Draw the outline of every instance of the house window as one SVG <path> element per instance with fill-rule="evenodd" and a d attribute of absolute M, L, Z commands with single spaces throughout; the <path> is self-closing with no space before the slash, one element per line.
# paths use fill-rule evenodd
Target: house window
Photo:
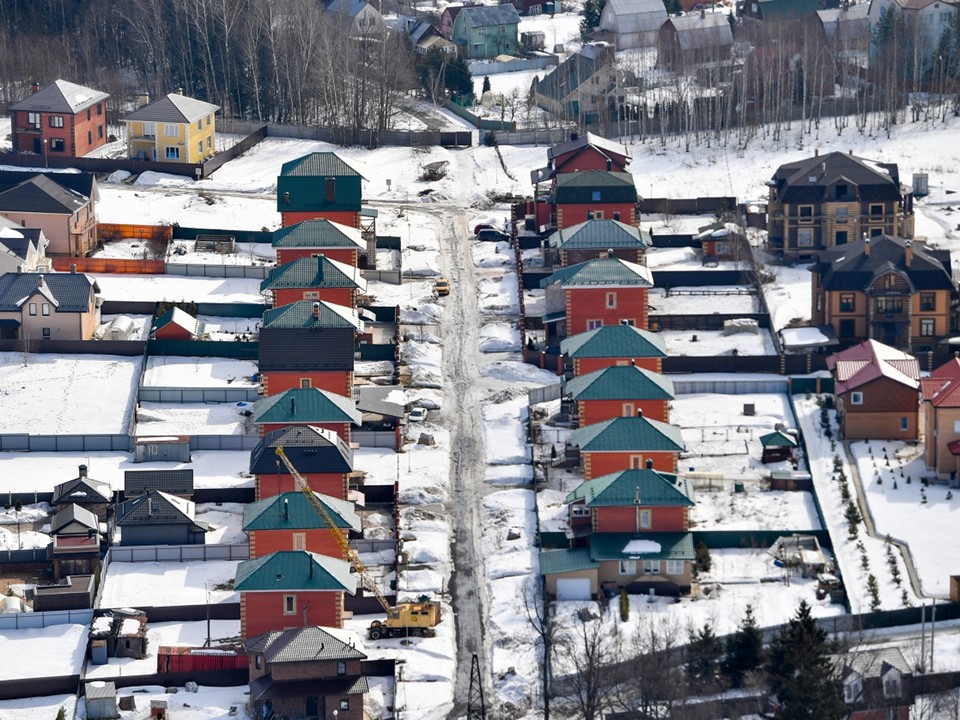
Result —
<path fill-rule="evenodd" d="M 92 144 L 92 131 L 88 131 L 88 144 Z"/>
<path fill-rule="evenodd" d="M 310 389 L 312 386 L 312 379 L 308 378 L 300 378 L 300 389 Z"/>
<path fill-rule="evenodd" d="M 600 202 L 601 200 L 601 191 L 597 190 L 593 190 L 591 193 L 591 201 L 594 202 Z"/>
<path fill-rule="evenodd" d="M 632 403 L 623 403 L 621 417 L 633 417 L 635 414 L 635 405 Z"/>
<path fill-rule="evenodd" d="M 304 291 L 303 295 L 303 299 L 308 300 L 315 300 L 319 299 L 319 291 Z"/>
<path fill-rule="evenodd" d="M 49 123 L 50 127 L 55 128 L 64 128 L 64 119 L 62 115 L 51 115 L 49 119 Z"/>
<path fill-rule="evenodd" d="M 334 203 L 336 200 L 336 178 L 332 177 L 327 177 L 325 181 L 325 199 L 327 203 Z"/>
<path fill-rule="evenodd" d="M 936 310 L 936 295 L 933 293 L 921 293 L 920 298 L 920 310 L 931 312 Z"/>
<path fill-rule="evenodd" d="M 602 210 L 594 210 L 592 212 L 594 219 L 604 219 L 604 211 Z"/>
<path fill-rule="evenodd" d="M 844 183 L 838 183 L 835 187 L 835 196 L 837 200 L 845 200 L 848 196 L 848 185 Z"/>
<path fill-rule="evenodd" d="M 585 505 L 577 503 L 571 506 L 571 517 L 589 517 L 591 511 Z"/>
<path fill-rule="evenodd" d="M 649 560 L 647 561 L 643 561 L 643 570 L 644 574 L 649 575 L 660 574 L 660 561 L 656 560 Z"/>
<path fill-rule="evenodd" d="M 684 561 L 680 560 L 666 560 L 666 574 L 675 576 L 684 574 Z"/>
<path fill-rule="evenodd" d="M 922 318 L 920 321 L 920 336 L 931 337 L 935 335 L 935 320 L 932 318 Z"/>
<path fill-rule="evenodd" d="M 884 697 L 889 698 L 900 697 L 901 693 L 901 686 L 899 677 L 894 676 L 894 677 L 885 678 L 883 684 Z"/>
<path fill-rule="evenodd" d="M 180 137 L 180 130 L 179 125 L 169 123 L 164 125 L 164 135 L 168 137 Z"/>
<path fill-rule="evenodd" d="M 879 297 L 876 302 L 876 309 L 878 313 L 882 313 L 889 316 L 902 313 L 903 308 L 902 299 L 898 297 Z M 887 276 L 887 279 L 893 279 L 893 276 Z"/>
<path fill-rule="evenodd" d="M 144 122 L 142 125 L 142 132 L 145 137 L 154 137 L 156 134 L 156 124 L 153 122 Z"/>
<path fill-rule="evenodd" d="M 42 328 L 42 335 L 43 339 L 50 339 L 51 335 L 51 331 L 49 327 L 46 327 Z"/>
<path fill-rule="evenodd" d="M 954 433 L 960 433 L 960 420 L 955 420 L 954 423 Z"/>
<path fill-rule="evenodd" d="M 643 529 L 647 529 L 651 527 L 651 510 L 646 509 L 638 511 L 638 523 L 639 527 Z"/>
<path fill-rule="evenodd" d="M 202 140 L 198 142 L 198 154 L 202 155 L 203 153 L 203 144 Z"/>
<path fill-rule="evenodd" d="M 835 245 L 845 245 L 848 241 L 848 235 L 847 231 L 837 231 L 835 235 Z"/>
<path fill-rule="evenodd" d="M 37 304 L 35 303 L 29 303 L 29 315 L 34 316 L 38 315 L 37 314 Z"/>
<path fill-rule="evenodd" d="M 208 150 L 212 148 L 212 143 L 213 139 L 212 136 L 208 136 L 206 141 L 207 143 L 207 148 Z"/>
<path fill-rule="evenodd" d="M 869 231 L 870 237 L 880 237 L 883 233 L 883 227 L 871 227 Z"/>
<path fill-rule="evenodd" d="M 64 139 L 60 138 L 51 138 L 50 143 L 50 148 L 52 152 L 63 152 L 65 149 L 65 143 Z"/>
<path fill-rule="evenodd" d="M 896 285 L 896 276 L 892 274 L 886 274 L 883 279 L 883 283 L 884 289 L 895 289 Z"/>
<path fill-rule="evenodd" d="M 341 699 L 339 704 L 340 706 L 339 710 L 343 711 L 347 711 L 350 709 L 349 700 L 347 699 Z"/>
<path fill-rule="evenodd" d="M 256 655 L 255 658 L 255 669 L 261 669 L 261 666 L 262 660 L 260 655 Z"/>
<path fill-rule="evenodd" d="M 864 397 L 863 392 L 857 391 L 851 392 L 851 405 L 862 405 Z"/>
<path fill-rule="evenodd" d="M 104 135 L 104 130 L 102 125 L 97 127 L 97 131 L 98 135 L 98 139 L 103 139 Z"/>
<path fill-rule="evenodd" d="M 292 533 L 292 549 L 296 551 L 301 551 L 306 549 L 306 533 L 299 532 L 297 533 Z"/>
<path fill-rule="evenodd" d="M 180 156 L 180 152 L 178 147 L 169 147 L 169 146 L 165 148 L 165 155 L 166 159 L 173 160 L 177 160 Z"/>
<path fill-rule="evenodd" d="M 900 425 L 900 430 L 905 432 L 909 430 L 909 418 L 903 415 L 900 419 L 899 427 Z"/>
<path fill-rule="evenodd" d="M 835 221 L 838 223 L 848 223 L 848 208 L 844 206 L 845 207 L 837 207 L 835 215 Z"/>
<path fill-rule="evenodd" d="M 869 214 L 871 218 L 875 219 L 882 218 L 884 214 L 884 204 L 870 204 L 869 209 Z"/>
<path fill-rule="evenodd" d="M 619 563 L 619 574 L 622 575 L 636 576 L 637 572 L 637 562 L 634 560 L 621 560 Z"/>
<path fill-rule="evenodd" d="M 41 115 L 42 114 L 38 113 L 31 112 L 27 114 L 28 121 L 28 125 L 31 125 L 38 129 L 40 128 L 42 123 Z"/>
<path fill-rule="evenodd" d="M 209 127 L 211 124 L 213 115 L 211 114 L 209 114 L 206 118 L 206 125 Z"/>
<path fill-rule="evenodd" d="M 87 113 L 87 119 L 88 121 L 91 120 L 91 110 L 92 109 L 88 108 Z"/>
<path fill-rule="evenodd" d="M 202 130 L 203 124 L 203 123 L 202 119 L 201 119 L 197 121 L 197 130 Z"/>
<path fill-rule="evenodd" d="M 337 675 L 346 675 L 346 663 L 338 660 L 337 665 Z"/>
<path fill-rule="evenodd" d="M 859 678 L 853 678 L 844 685 L 844 699 L 846 703 L 855 703 L 861 694 L 861 683 Z"/>
<path fill-rule="evenodd" d="M 296 596 L 292 595 L 283 595 L 283 615 L 292 615 L 296 613 Z"/>
<path fill-rule="evenodd" d="M 50 314 L 50 305 L 47 303 L 42 303 L 41 310 L 43 316 L 49 316 Z"/>
<path fill-rule="evenodd" d="M 609 309 L 615 309 L 617 306 L 617 297 L 615 292 L 606 292 L 606 307 Z"/>
<path fill-rule="evenodd" d="M 840 337 L 845 338 L 853 337 L 856 332 L 856 325 L 853 320 L 840 320 Z"/>
<path fill-rule="evenodd" d="M 603 326 L 603 321 L 597 319 L 587 320 L 587 330 L 593 330 L 598 329 Z"/>
<path fill-rule="evenodd" d="M 799 221 L 802 223 L 811 223 L 813 220 L 814 214 L 813 216 L 814 206 L 812 205 L 800 205 L 799 208 Z"/>
<path fill-rule="evenodd" d="M 813 245 L 813 228 L 799 228 L 797 234 L 798 242 L 798 246 L 803 247 L 809 247 Z"/>
<path fill-rule="evenodd" d="M 636 323 L 635 319 L 625 318 L 620 319 L 620 324 L 626 326 L 634 327 Z"/>
<path fill-rule="evenodd" d="M 102 115 L 103 110 L 103 106 L 102 103 L 98 103 L 96 107 L 97 109 L 97 114 L 98 116 Z"/>
<path fill-rule="evenodd" d="M 844 293 L 840 295 L 840 312 L 855 312 L 856 299 L 855 294 L 851 293 Z"/>

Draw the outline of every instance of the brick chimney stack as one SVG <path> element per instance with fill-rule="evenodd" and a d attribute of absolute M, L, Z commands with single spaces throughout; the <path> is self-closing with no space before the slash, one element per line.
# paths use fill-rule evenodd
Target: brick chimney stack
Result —
<path fill-rule="evenodd" d="M 908 269 L 911 267 L 912 259 L 912 242 L 908 239 L 905 244 L 905 265 Z"/>

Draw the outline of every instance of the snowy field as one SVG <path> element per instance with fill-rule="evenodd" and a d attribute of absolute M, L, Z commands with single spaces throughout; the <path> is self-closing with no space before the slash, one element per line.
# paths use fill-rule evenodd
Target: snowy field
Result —
<path fill-rule="evenodd" d="M 6 659 L 0 663 L 0 681 L 79 675 L 85 658 L 89 625 L 63 624 L 42 628 L 14 630 L 0 630 L 0 646 Z"/>
<path fill-rule="evenodd" d="M 65 355 L 30 353 L 25 359 L 23 353 L 0 353 L 0 395 L 4 411 L 0 416 L 0 433 L 67 434 L 93 433 L 122 434 L 128 431 L 138 382 L 141 358 L 104 355 Z"/>
<path fill-rule="evenodd" d="M 252 361 L 248 361 L 225 358 L 212 358 L 165 356 L 149 357 L 142 384 L 147 387 L 216 388 L 253 386 L 252 376 L 257 373 L 257 365 Z"/>
<path fill-rule="evenodd" d="M 73 695 L 50 696 L 9 700 L 0 700 L 0 720 L 49 720 L 56 717 L 60 708 L 64 709 L 66 718 L 73 718 L 75 710 L 79 710 L 77 697 Z M 2 129 L 0 129 L 0 137 L 2 137 Z"/>
<path fill-rule="evenodd" d="M 151 607 L 163 607 L 183 605 L 205 605 L 208 601 L 213 604 L 239 602 L 239 594 L 230 589 L 220 589 L 224 586 L 232 586 L 239 561 L 206 561 L 186 563 L 164 562 L 111 563 L 105 577 L 100 608 Z"/>
<path fill-rule="evenodd" d="M 766 329 L 760 328 L 757 334 L 743 332 L 725 336 L 722 331 L 661 330 L 659 334 L 665 342 L 668 354 L 672 356 L 707 356 L 730 355 L 752 356 L 775 355 L 775 348 L 772 337 Z"/>
<path fill-rule="evenodd" d="M 114 300 L 121 301 L 135 298 L 139 301 L 167 301 L 176 302 L 186 300 L 195 302 L 222 303 L 263 303 L 264 299 L 259 290 L 260 280 L 254 279 L 191 277 L 164 275 L 155 276 L 137 275 L 99 274 L 95 276 L 104 300 Z"/>
<path fill-rule="evenodd" d="M 706 288 L 707 293 L 712 290 L 720 293 L 740 290 L 744 293 L 739 295 L 731 294 L 686 294 L 676 291 L 691 290 L 703 292 L 704 288 L 685 287 L 672 289 L 670 293 L 660 288 L 653 288 L 649 294 L 650 314 L 669 315 L 754 314 L 760 312 L 759 299 L 751 288 L 743 286 L 722 286 L 715 288 Z"/>
<path fill-rule="evenodd" d="M 140 720 L 148 717 L 151 700 L 166 700 L 168 711 L 167 717 L 173 720 L 252 720 L 252 716 L 246 711 L 246 705 L 249 695 L 249 686 L 245 686 L 223 688 L 200 686 L 196 693 L 186 692 L 182 687 L 175 693 L 167 693 L 166 689 L 158 686 L 126 687 L 118 691 L 118 695 L 130 695 L 135 698 L 137 711 L 120 711 L 120 720 Z M 78 706 L 77 720 L 86 720 L 85 708 L 81 702 Z"/>
<path fill-rule="evenodd" d="M 236 252 L 222 253 L 200 250 L 196 251 L 196 242 L 191 240 L 174 240 L 170 244 L 164 260 L 170 264 L 225 265 L 238 265 L 251 266 L 276 264 L 276 251 L 270 243 L 236 243 Z M 152 260 L 149 247 L 141 239 L 123 239 L 117 240 L 105 241 L 103 249 L 95 251 L 94 256 L 100 258 L 139 259 L 146 258 Z"/>
<path fill-rule="evenodd" d="M 250 417 L 243 414 L 252 412 L 254 404 L 245 402 L 227 403 L 186 403 L 182 404 L 143 402 L 138 405 L 136 416 L 136 434 L 141 435 L 151 435 L 158 436 L 183 434 L 190 435 L 227 435 L 256 434 L 256 428 Z"/>

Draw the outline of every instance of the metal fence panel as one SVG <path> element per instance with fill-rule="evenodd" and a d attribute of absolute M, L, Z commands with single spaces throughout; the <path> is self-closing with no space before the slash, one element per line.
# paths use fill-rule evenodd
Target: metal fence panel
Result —
<path fill-rule="evenodd" d="M 254 266 L 231 264 L 208 264 L 174 263 L 165 265 L 165 270 L 168 275 L 195 277 L 218 277 L 229 278 L 262 279 L 266 278 L 271 266 L 259 265 Z"/>
<path fill-rule="evenodd" d="M 249 559 L 249 547 L 245 545 L 226 545 L 213 544 L 207 545 L 134 546 L 130 547 L 116 546 L 111 548 L 108 553 L 109 563 L 165 562 L 175 562 L 182 563 L 187 562 L 221 560 L 244 560 Z"/>
<path fill-rule="evenodd" d="M 172 404 L 195 403 L 211 403 L 254 402 L 259 399 L 258 387 L 214 388 L 182 388 L 141 386 L 138 395 L 139 402 L 168 403 Z"/>
<path fill-rule="evenodd" d="M 0 614 L 0 630 L 11 630 L 34 629 L 66 624 L 91 624 L 93 616 L 93 609 L 84 609 L 82 610 L 64 610 L 39 612 Z"/>
<path fill-rule="evenodd" d="M 396 435 L 394 431 L 361 431 L 353 430 L 351 433 L 351 441 L 356 443 L 362 447 L 387 448 L 394 448 L 396 445 Z"/>
<path fill-rule="evenodd" d="M 788 379 L 782 376 L 771 375 L 761 378 L 718 379 L 708 378 L 689 379 L 673 376 L 674 390 L 677 395 L 686 394 L 726 394 L 731 395 L 754 394 L 786 394 L 788 390 Z"/>
<path fill-rule="evenodd" d="M 528 390 L 528 403 L 532 405 L 550 401 L 560 399 L 561 395 L 561 383 L 556 384 L 532 388 Z"/>
<path fill-rule="evenodd" d="M 195 435 L 190 437 L 190 451 L 197 451 L 205 450 L 212 451 L 226 450 L 235 451 L 253 450 L 259 441 L 259 437 L 255 435 Z"/>

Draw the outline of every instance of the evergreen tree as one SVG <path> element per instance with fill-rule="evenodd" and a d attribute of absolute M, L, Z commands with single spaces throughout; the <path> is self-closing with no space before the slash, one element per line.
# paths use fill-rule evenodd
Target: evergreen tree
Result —
<path fill-rule="evenodd" d="M 810 608 L 806 601 L 801 601 L 796 614 L 780 632 L 771 645 L 767 670 L 769 675 L 771 692 L 776 695 L 779 702 L 778 718 L 782 720 L 841 720 L 848 713 L 843 701 L 841 685 L 829 656 L 834 649 L 828 640 L 826 632 L 817 625 L 810 613 Z"/>
<path fill-rule="evenodd" d="M 485 93 L 491 90 L 491 84 L 489 76 L 485 76 L 483 82 L 482 88 L 482 92 Z"/>
<path fill-rule="evenodd" d="M 580 23 L 581 36 L 585 38 L 593 30 L 599 26 L 602 12 L 606 4 L 607 0 L 585 0 L 582 12 L 583 16 Z"/>
<path fill-rule="evenodd" d="M 723 653 L 723 645 L 715 635 L 712 625 L 708 622 L 698 631 L 691 634 L 686 665 L 687 674 L 694 686 L 702 690 L 709 690 L 715 685 Z"/>
<path fill-rule="evenodd" d="M 726 639 L 724 656 L 721 667 L 724 673 L 729 679 L 733 687 L 741 688 L 745 674 L 760 667 L 763 662 L 763 642 L 762 633 L 757 624 L 752 606 L 748 604 L 745 609 L 744 615 L 736 631 Z"/>

